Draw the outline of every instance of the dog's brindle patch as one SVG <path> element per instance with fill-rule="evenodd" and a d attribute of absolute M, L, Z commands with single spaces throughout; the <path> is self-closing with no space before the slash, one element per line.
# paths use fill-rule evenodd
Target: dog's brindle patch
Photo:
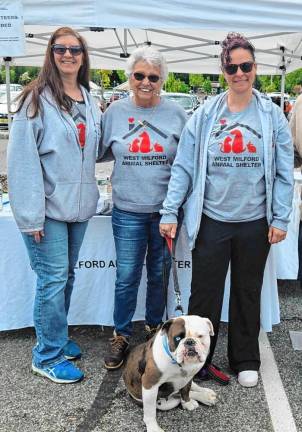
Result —
<path fill-rule="evenodd" d="M 184 387 L 180 390 L 181 398 L 183 401 L 188 402 L 190 400 L 189 393 L 191 389 L 192 380 L 190 380 L 185 387 Z"/>
<path fill-rule="evenodd" d="M 127 360 L 123 375 L 124 382 L 130 394 L 137 399 L 142 399 L 142 385 L 146 388 L 150 388 L 157 383 L 162 375 L 155 363 L 153 357 L 152 352 L 153 338 L 147 342 L 139 345 L 132 350 L 129 354 Z M 132 371 L 131 375 L 128 371 Z"/>

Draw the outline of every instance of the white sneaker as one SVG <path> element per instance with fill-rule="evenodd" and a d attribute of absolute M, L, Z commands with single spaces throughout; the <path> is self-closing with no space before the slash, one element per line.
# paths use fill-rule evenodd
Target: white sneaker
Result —
<path fill-rule="evenodd" d="M 258 381 L 258 372 L 253 370 L 247 370 L 239 372 L 238 377 L 238 381 L 241 386 L 246 387 L 253 387 L 257 385 Z"/>

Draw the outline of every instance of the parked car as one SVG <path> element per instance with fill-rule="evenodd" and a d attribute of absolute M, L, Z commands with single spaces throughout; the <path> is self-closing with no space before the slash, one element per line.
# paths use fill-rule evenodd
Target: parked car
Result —
<path fill-rule="evenodd" d="M 20 91 L 23 89 L 23 86 L 19 84 L 10 84 L 9 87 L 10 85 L 10 90 L 11 92 Z M 0 93 L 5 92 L 6 92 L 6 84 L 0 84 Z"/>
<path fill-rule="evenodd" d="M 117 100 L 124 98 L 128 96 L 128 92 L 126 91 L 113 91 L 109 101 L 109 104 Z"/>
<path fill-rule="evenodd" d="M 267 97 L 268 95 L 272 100 L 273 102 L 279 106 L 281 105 L 281 96 L 282 96 L 281 92 L 274 92 L 272 93 L 267 93 Z M 289 101 L 290 96 L 286 93 L 284 93 L 284 101 Z"/>
<path fill-rule="evenodd" d="M 200 103 L 196 95 L 192 94 L 178 93 L 163 93 L 161 96 L 166 99 L 171 100 L 180 104 L 184 109 L 187 113 L 188 115 L 192 115 L 193 112 L 197 109 L 200 104 Z"/>
<path fill-rule="evenodd" d="M 92 89 L 91 88 L 90 93 L 96 104 L 102 112 L 104 112 L 106 108 L 106 101 L 102 94 L 101 90 L 97 89 Z"/>
<path fill-rule="evenodd" d="M 0 129 L 8 129 L 8 111 L 7 100 L 7 96 L 6 92 L 0 92 Z M 11 103 L 10 107 L 10 111 L 15 111 L 17 107 L 16 101 L 15 101 L 18 96 L 19 96 L 21 92 L 20 90 L 18 91 L 11 91 L 10 96 Z"/>
<path fill-rule="evenodd" d="M 106 89 L 105 91 L 104 89 L 103 96 L 107 104 L 110 102 L 110 99 L 113 93 L 113 89 Z"/>

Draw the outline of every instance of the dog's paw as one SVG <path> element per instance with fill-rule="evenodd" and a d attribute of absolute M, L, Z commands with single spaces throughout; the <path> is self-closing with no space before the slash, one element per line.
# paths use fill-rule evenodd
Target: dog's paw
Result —
<path fill-rule="evenodd" d="M 190 398 L 194 399 L 194 400 L 209 406 L 215 405 L 218 401 L 218 399 L 217 395 L 213 390 L 206 388 L 200 388 L 199 391 L 190 391 L 189 396 L 190 394 Z"/>
<path fill-rule="evenodd" d="M 194 410 L 194 409 L 198 408 L 199 405 L 197 401 L 193 399 L 188 400 L 190 401 L 184 402 L 186 401 L 181 401 L 182 408 L 187 410 L 190 411 Z"/>
<path fill-rule="evenodd" d="M 148 432 L 166 432 L 157 424 L 154 424 L 150 425 L 146 425 L 147 431 Z"/>

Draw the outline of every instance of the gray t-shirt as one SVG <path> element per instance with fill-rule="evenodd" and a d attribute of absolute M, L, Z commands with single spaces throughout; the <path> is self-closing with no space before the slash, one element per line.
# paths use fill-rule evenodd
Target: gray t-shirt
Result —
<path fill-rule="evenodd" d="M 216 220 L 230 222 L 252 221 L 265 217 L 266 211 L 265 201 L 264 154 L 262 134 L 256 99 L 254 95 L 251 102 L 243 111 L 235 113 L 230 112 L 225 99 L 219 109 L 209 143 L 207 158 L 207 170 L 203 212 L 208 216 Z"/>
<path fill-rule="evenodd" d="M 171 172 L 171 167 L 174 160 L 180 135 L 187 119 L 186 112 L 176 103 L 162 98 L 158 105 L 150 108 L 137 107 L 130 98 L 125 98 L 111 104 L 102 119 L 102 133 L 101 154 L 110 148 L 115 160 L 111 181 L 113 202 L 116 207 L 122 210 L 139 213 L 147 213 L 158 212 L 166 195 Z"/>
<path fill-rule="evenodd" d="M 72 102 L 72 106 L 71 111 L 70 113 L 75 123 L 78 130 L 78 133 L 79 143 L 82 150 L 85 146 L 86 140 L 86 108 L 85 101 L 76 101 L 71 98 L 70 98 Z"/>

